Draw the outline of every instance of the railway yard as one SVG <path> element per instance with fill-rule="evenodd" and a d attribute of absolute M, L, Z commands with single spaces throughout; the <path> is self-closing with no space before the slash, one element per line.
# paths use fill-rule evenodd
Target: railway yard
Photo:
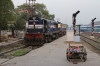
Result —
<path fill-rule="evenodd" d="M 69 62 L 68 60 L 67 62 L 66 55 L 66 49 L 67 49 L 69 45 L 66 41 L 68 40 L 72 40 L 74 39 L 70 37 L 74 36 L 71 34 L 74 32 L 70 31 L 67 31 L 67 34 L 64 36 L 60 37 L 60 38 L 53 41 L 49 43 L 45 43 L 43 46 L 27 47 L 22 47 L 18 46 L 20 45 L 16 46 L 21 48 L 19 49 L 22 49 L 26 50 L 26 48 L 31 51 L 29 52 L 25 55 L 11 58 L 13 56 L 7 57 L 9 58 L 5 57 L 1 57 L 0 60 L 0 65 L 3 66 L 98 66 L 100 65 L 99 60 L 100 62 L 100 56 L 99 43 L 95 41 L 91 40 L 90 41 L 88 37 L 87 40 L 85 35 L 85 38 L 83 34 L 81 37 L 82 41 L 84 46 L 86 47 L 87 55 L 87 60 L 84 62 L 80 60 L 73 60 Z M 15 51 L 14 49 L 13 51 L 9 51 L 9 52 L 5 51 L 8 53 L 4 53 L 3 55 L 0 56 L 8 55 L 7 54 L 9 55 L 10 52 L 10 55 Z M 22 46 L 24 46 L 23 43 L 24 42 L 20 42 L 15 44 L 23 44 L 21 45 Z M 73 64 L 73 61 L 77 61 L 77 64 Z M 12 49 L 6 48 L 10 50 Z M 18 50 L 19 48 L 18 47 L 18 49 L 15 50 Z"/>
<path fill-rule="evenodd" d="M 99 66 L 100 64 L 100 23 L 99 12 L 98 8 L 99 2 L 98 0 L 97 3 L 91 0 L 91 1 L 75 1 L 72 4 L 72 1 L 62 1 L 58 0 L 53 1 L 51 0 L 45 1 L 29 0 L 10 0 L 4 1 L 6 0 L 1 0 L 0 3 L 0 29 L 0 66 Z M 77 19 L 78 13 L 79 14 L 78 21 Z M 58 5 L 62 3 L 64 5 Z M 56 1 L 56 6 L 55 4 Z M 75 10 L 78 9 L 77 11 Z M 90 21 L 91 18 L 91 23 Z M 93 17 L 94 15 L 94 19 Z"/>

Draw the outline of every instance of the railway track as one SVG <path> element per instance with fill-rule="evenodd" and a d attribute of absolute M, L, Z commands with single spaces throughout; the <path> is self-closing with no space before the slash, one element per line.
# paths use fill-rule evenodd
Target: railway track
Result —
<path fill-rule="evenodd" d="M 21 48 L 25 47 L 25 45 L 23 45 L 24 41 L 22 40 L 18 40 L 20 41 L 13 42 L 6 45 L 1 45 L 0 48 L 0 56 L 7 53 Z"/>
<path fill-rule="evenodd" d="M 22 45 L 24 46 L 17 47 L 3 52 L 0 52 L 0 56 L 1 56 L 12 51 L 20 49 L 26 46 L 27 45 Z"/>
<path fill-rule="evenodd" d="M 0 64 L 0 65 L 16 57 L 13 56 L 12 58 L 12 53 L 16 51 L 16 50 L 25 49 L 29 50 L 30 51 L 34 49 L 41 47 L 39 46 L 27 46 L 23 40 L 20 44 L 20 41 L 16 43 L 7 44 L 9 45 L 0 46 L 1 50 L 0 48 L 0 58 L 3 59 L 9 59 L 1 63 Z M 8 54 L 8 55 L 7 56 L 7 54 Z M 10 55 L 10 56 L 9 57 L 9 55 Z"/>
<path fill-rule="evenodd" d="M 31 47 L 27 45 L 24 40 L 20 40 L 20 41 L 13 42 L 6 45 L 1 45 L 0 48 L 0 57 L 3 56 L 3 55 L 8 53 L 22 48 L 26 48 Z M 32 49 L 37 48 L 43 45 L 38 45 L 36 46 L 31 46 Z"/>
<path fill-rule="evenodd" d="M 94 40 L 89 38 L 90 37 L 88 37 L 81 35 L 81 40 L 82 40 L 91 45 L 99 50 L 100 50 L 100 42 Z"/>
<path fill-rule="evenodd" d="M 26 49 L 30 51 L 40 47 L 44 45 L 31 46 L 29 46 L 24 42 L 26 41 L 22 40 L 17 42 L 13 43 L 15 42 L 9 44 L 0 46 L 0 58 L 6 59 L 9 59 L 1 63 L 0 64 L 0 65 L 16 57 L 13 56 L 12 58 L 12 53 L 15 52 L 17 51 L 15 50 Z M 8 56 L 9 54 L 9 58 Z M 6 58 L 6 57 L 7 57 L 8 58 Z"/>

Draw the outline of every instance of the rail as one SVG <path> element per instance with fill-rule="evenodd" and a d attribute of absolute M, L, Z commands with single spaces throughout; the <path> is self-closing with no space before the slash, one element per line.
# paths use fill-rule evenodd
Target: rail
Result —
<path fill-rule="evenodd" d="M 0 53 L 0 56 L 10 52 L 15 50 L 20 49 L 26 46 L 27 45 L 25 45 L 15 48 L 5 51 Z"/>
<path fill-rule="evenodd" d="M 81 39 L 87 43 L 91 45 L 99 50 L 100 50 L 100 42 L 96 41 L 85 36 L 81 35 Z"/>

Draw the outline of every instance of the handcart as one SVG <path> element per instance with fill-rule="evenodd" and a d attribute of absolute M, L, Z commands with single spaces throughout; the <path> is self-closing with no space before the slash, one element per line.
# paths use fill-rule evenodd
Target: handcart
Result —
<path fill-rule="evenodd" d="M 66 55 L 68 61 L 72 60 L 70 59 L 75 59 L 73 60 L 78 59 L 83 60 L 85 62 L 87 59 L 87 53 L 85 47 L 84 47 L 82 42 L 76 42 L 70 43 L 69 41 L 69 48 L 67 48 Z M 74 48 L 77 47 L 79 48 L 79 51 L 75 52 L 72 56 L 68 56 L 69 51 L 70 53 L 70 48 Z"/>

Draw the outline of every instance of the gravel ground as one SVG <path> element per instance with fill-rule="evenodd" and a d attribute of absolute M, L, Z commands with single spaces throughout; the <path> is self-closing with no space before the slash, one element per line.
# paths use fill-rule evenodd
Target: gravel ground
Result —
<path fill-rule="evenodd" d="M 0 46 L 4 45 L 8 45 L 8 44 L 16 42 L 22 39 L 14 38 L 9 38 L 7 39 L 5 40 L 7 41 L 0 42 Z"/>

